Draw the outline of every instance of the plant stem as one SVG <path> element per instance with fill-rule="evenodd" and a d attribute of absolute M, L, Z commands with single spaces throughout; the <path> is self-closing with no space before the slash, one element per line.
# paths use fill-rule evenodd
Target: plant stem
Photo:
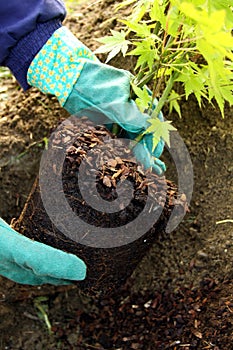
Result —
<path fill-rule="evenodd" d="M 158 103 L 154 111 L 153 112 L 151 117 L 153 118 L 157 118 L 161 110 L 166 102 L 171 91 L 173 87 L 175 80 L 177 77 L 179 73 L 178 71 L 172 73 L 167 83 L 165 90 L 164 90 L 162 95 L 158 102 Z"/>
<path fill-rule="evenodd" d="M 144 71 L 147 66 L 147 62 L 144 62 L 142 65 L 138 74 L 136 77 L 135 82 L 136 85 L 139 86 L 140 81 L 144 76 Z"/>
<path fill-rule="evenodd" d="M 54 332 L 52 332 L 52 327 L 50 321 L 46 312 L 42 303 L 43 299 L 43 297 L 39 298 L 37 298 L 34 302 L 34 306 L 38 309 L 40 313 L 43 318 L 48 330 L 48 332 L 50 335 Z"/>
<path fill-rule="evenodd" d="M 141 88 L 145 85 L 149 83 L 153 78 L 155 75 L 155 70 L 159 69 L 158 68 L 158 64 L 155 64 L 152 69 L 152 71 L 145 76 L 139 81 L 138 80 L 138 84 L 136 84 L 137 86 Z"/>
<path fill-rule="evenodd" d="M 146 84 L 153 78 L 155 74 L 154 71 L 154 67 L 152 68 L 152 72 L 145 77 L 146 78 L 144 81 L 144 72 L 146 67 L 147 69 L 147 62 L 144 62 L 141 67 L 139 72 L 135 80 L 135 84 L 139 87 L 143 87 Z M 161 23 L 160 22 L 156 22 L 155 29 L 154 27 L 153 34 L 158 35 L 159 31 L 161 27 Z M 156 65 L 156 69 L 158 72 L 158 65 Z M 149 80 L 146 79 L 150 78 L 149 79 Z"/>
<path fill-rule="evenodd" d="M 113 135 L 118 135 L 120 128 L 118 124 L 117 123 L 113 123 L 112 130 Z"/>

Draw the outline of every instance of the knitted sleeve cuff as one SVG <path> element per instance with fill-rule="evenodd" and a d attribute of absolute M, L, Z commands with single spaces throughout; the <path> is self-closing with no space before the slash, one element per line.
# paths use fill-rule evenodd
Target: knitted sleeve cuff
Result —
<path fill-rule="evenodd" d="M 27 72 L 30 65 L 33 59 L 43 46 L 56 30 L 62 26 L 60 19 L 55 19 L 42 23 L 38 23 L 35 29 L 31 32 L 25 36 L 12 48 L 10 53 L 6 60 L 5 59 L 4 65 L 10 69 L 17 80 L 24 90 L 27 90 L 30 86 L 27 81 Z"/>

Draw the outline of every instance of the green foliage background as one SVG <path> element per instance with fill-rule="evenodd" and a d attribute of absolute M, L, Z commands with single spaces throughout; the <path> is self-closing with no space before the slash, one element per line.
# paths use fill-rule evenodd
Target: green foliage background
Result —
<path fill-rule="evenodd" d="M 111 31 L 111 35 L 98 40 L 104 44 L 96 52 L 109 52 L 107 62 L 121 51 L 123 55 L 133 55 L 139 57 L 134 71 L 138 72 L 134 82 L 135 86 L 142 86 L 150 80 L 155 79 L 155 88 L 154 95 L 159 96 L 161 82 L 165 81 L 167 85 L 172 76 L 172 83 L 179 81 L 184 85 L 186 99 L 192 93 L 194 93 L 200 105 L 203 98 L 211 102 L 214 97 L 220 109 L 224 115 L 224 102 L 233 103 L 232 90 L 232 59 L 233 39 L 231 33 L 231 29 L 233 21 L 232 7 L 233 3 L 229 0 L 222 1 L 216 0 L 174 0 L 168 1 L 164 0 L 156 1 L 152 0 L 140 1 L 129 0 L 122 3 L 120 7 L 134 4 L 132 14 L 129 18 L 121 20 L 124 25 L 121 31 Z M 170 90 L 170 101 L 180 115 L 176 99 L 178 97 L 174 90 Z M 134 49 L 129 51 L 130 46 Z"/>
<path fill-rule="evenodd" d="M 157 106 L 151 113 L 150 126 L 147 132 L 154 132 L 154 147 L 161 137 L 167 140 L 164 136 L 172 126 L 168 124 L 160 125 L 157 116 L 165 104 L 169 104 L 170 113 L 174 108 L 181 117 L 179 101 L 181 96 L 174 88 L 177 81 L 183 86 L 184 94 L 187 100 L 190 94 L 194 94 L 201 108 L 204 99 L 211 103 L 215 100 L 224 118 L 224 103 L 233 104 L 232 88 L 233 84 L 233 39 L 232 34 L 233 12 L 233 0 L 138 0 L 125 0 L 116 9 L 131 5 L 132 13 L 128 18 L 118 19 L 122 24 L 120 31 L 112 30 L 110 35 L 97 40 L 103 44 L 95 53 L 108 53 L 107 62 L 120 52 L 125 56 L 129 55 L 138 57 L 135 67 L 135 77 L 132 82 L 132 88 L 135 95 L 137 104 L 142 111 L 148 108 L 148 102 L 152 108 L 154 98 L 158 98 Z M 149 81 L 154 84 L 150 103 L 149 103 L 145 86 Z"/>

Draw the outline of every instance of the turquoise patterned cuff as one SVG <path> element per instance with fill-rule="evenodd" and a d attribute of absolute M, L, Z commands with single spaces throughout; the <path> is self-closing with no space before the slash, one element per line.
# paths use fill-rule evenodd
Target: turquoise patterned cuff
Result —
<path fill-rule="evenodd" d="M 98 61 L 95 55 L 83 44 L 65 27 L 57 29 L 35 57 L 29 67 L 27 75 L 27 80 L 30 85 L 38 88 L 43 92 L 52 94 L 56 96 L 63 107 L 70 93 L 80 74 L 87 59 L 89 60 Z"/>

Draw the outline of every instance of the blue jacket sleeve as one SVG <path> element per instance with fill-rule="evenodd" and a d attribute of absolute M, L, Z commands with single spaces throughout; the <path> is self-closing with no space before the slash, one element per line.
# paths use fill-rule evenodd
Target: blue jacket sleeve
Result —
<path fill-rule="evenodd" d="M 18 81 L 26 89 L 29 87 L 26 81 L 26 77 L 25 73 L 34 57 L 41 48 L 53 33 L 57 29 L 61 26 L 61 22 L 65 18 L 66 12 L 64 4 L 62 0 L 5 0 L 0 2 L 0 65 L 4 65 L 10 68 Z"/>

